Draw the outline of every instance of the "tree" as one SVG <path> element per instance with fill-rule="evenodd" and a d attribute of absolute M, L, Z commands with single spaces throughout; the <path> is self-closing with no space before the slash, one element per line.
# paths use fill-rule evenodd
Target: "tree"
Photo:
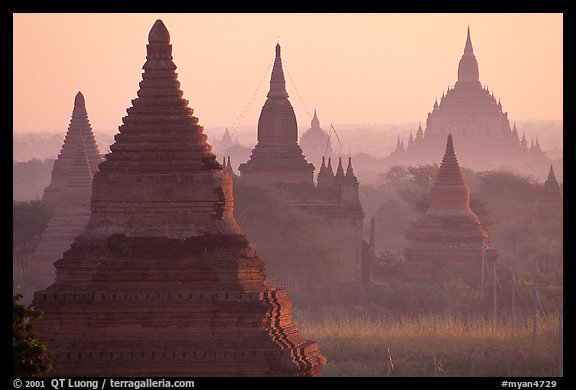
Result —
<path fill-rule="evenodd" d="M 37 377 L 45 375 L 51 369 L 52 365 L 45 355 L 46 353 L 46 346 L 39 341 L 30 322 L 30 319 L 40 319 L 43 313 L 30 305 L 26 306 L 20 302 L 22 294 L 17 294 L 13 296 L 13 372 L 14 376 L 28 376 Z"/>
<path fill-rule="evenodd" d="M 298 277 L 297 283 L 308 284 L 321 280 L 329 279 L 331 270 L 336 266 L 339 256 L 333 249 L 315 239 L 316 232 L 320 231 L 325 224 L 321 217 L 312 215 L 294 207 L 284 205 L 282 192 L 277 188 L 246 177 L 236 177 L 234 181 L 234 212 L 236 221 L 252 245 L 263 258 L 267 259 L 266 271 L 271 275 L 279 275 L 290 274 Z"/>
<path fill-rule="evenodd" d="M 23 274 L 26 272 L 31 263 L 31 259 L 34 252 L 40 241 L 40 238 L 52 216 L 52 211 L 46 204 L 39 200 L 32 201 L 13 201 L 13 258 L 20 268 Z"/>

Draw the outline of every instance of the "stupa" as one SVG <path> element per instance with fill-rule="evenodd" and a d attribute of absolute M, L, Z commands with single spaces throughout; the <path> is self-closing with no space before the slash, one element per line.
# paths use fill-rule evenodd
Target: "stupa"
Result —
<path fill-rule="evenodd" d="M 551 164 L 547 179 L 544 184 L 544 188 L 542 194 L 536 207 L 529 217 L 529 221 L 537 220 L 538 221 L 544 221 L 563 216 L 563 203 L 562 194 L 560 190 L 560 187 L 556 179 L 552 165 Z"/>
<path fill-rule="evenodd" d="M 53 263 L 62 257 L 63 253 L 70 248 L 72 242 L 80 234 L 90 218 L 90 203 L 92 188 L 92 172 L 84 145 L 83 137 L 77 134 L 74 142 L 78 147 L 73 151 L 74 155 L 59 202 L 54 205 L 54 214 L 42 235 L 34 256 L 34 263 L 31 271 L 34 275 L 38 287 L 45 288 L 54 282 L 55 274 Z"/>
<path fill-rule="evenodd" d="M 314 166 L 306 160 L 298 143 L 298 135 L 297 124 L 294 110 L 288 98 L 289 96 L 286 89 L 281 56 L 281 48 L 278 42 L 275 49 L 275 58 L 271 76 L 269 91 L 258 121 L 258 141 L 248 162 L 240 164 L 239 168 L 241 175 L 261 178 L 274 181 L 278 179 L 278 172 L 282 172 L 282 180 L 287 183 L 308 184 L 313 183 L 313 176 Z"/>
<path fill-rule="evenodd" d="M 55 263 L 57 281 L 46 289 L 35 294 L 34 306 L 44 312 L 44 318 L 34 323 L 39 337 L 47 345 L 49 358 L 54 362 L 53 376 L 187 376 L 306 376 L 319 374 L 324 361 L 315 342 L 302 339 L 291 318 L 291 305 L 284 291 L 276 289 L 267 282 L 264 272 L 264 259 L 258 257 L 240 230 L 233 216 L 232 180 L 211 152 L 207 138 L 182 93 L 173 60 L 169 33 L 162 20 L 156 20 L 148 36 L 147 55 L 137 99 L 133 99 L 108 155 L 93 179 L 90 221 L 63 257 Z"/>
<path fill-rule="evenodd" d="M 79 140 L 83 140 L 86 155 L 92 172 L 94 173 L 98 171 L 98 165 L 103 161 L 89 121 L 85 103 L 85 99 L 82 93 L 78 92 L 75 97 L 73 110 L 71 119 L 60 153 L 54 163 L 51 177 L 51 181 L 44 191 L 42 200 L 46 202 L 53 207 L 62 200 L 61 196 L 64 190 L 71 167 L 77 151 L 80 147 Z"/>
<path fill-rule="evenodd" d="M 440 265 L 446 270 L 454 271 L 459 276 L 479 275 L 482 268 L 482 257 L 487 267 L 497 261 L 497 251 L 489 246 L 488 235 L 482 227 L 477 216 L 470 208 L 470 191 L 464 180 L 454 149 L 452 135 L 448 134 L 445 153 L 436 178 L 429 195 L 430 203 L 429 208 L 421 219 L 417 221 L 408 238 L 410 242 L 409 247 L 404 250 L 404 254 L 408 268 L 406 279 L 411 280 L 420 280 L 426 278 L 430 266 Z"/>

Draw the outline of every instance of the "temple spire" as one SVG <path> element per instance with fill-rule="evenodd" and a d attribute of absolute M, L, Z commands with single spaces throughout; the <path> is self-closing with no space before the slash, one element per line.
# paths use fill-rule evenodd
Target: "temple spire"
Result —
<path fill-rule="evenodd" d="M 468 25 L 467 32 L 467 36 L 464 51 L 464 55 L 474 55 L 473 50 L 472 42 L 471 41 L 470 28 Z"/>
<path fill-rule="evenodd" d="M 345 176 L 343 167 L 341 157 L 339 157 L 339 161 L 335 177 L 343 177 Z"/>
<path fill-rule="evenodd" d="M 479 72 L 478 63 L 474 55 L 473 50 L 470 33 L 470 29 L 468 26 L 466 42 L 463 55 L 459 63 L 458 70 L 458 82 L 470 82 L 479 83 Z"/>
<path fill-rule="evenodd" d="M 465 185 L 461 170 L 454 150 L 453 142 L 453 138 L 450 133 L 447 138 L 447 142 L 445 152 L 438 174 L 436 178 L 435 185 Z"/>
<path fill-rule="evenodd" d="M 355 178 L 355 174 L 354 174 L 351 160 L 351 156 L 350 158 L 349 156 L 348 163 L 346 171 L 346 177 L 349 178 Z"/>
<path fill-rule="evenodd" d="M 551 163 L 549 172 L 546 182 L 557 183 L 554 185 L 558 185 L 557 180 L 556 180 L 553 168 L 553 166 Z"/>
<path fill-rule="evenodd" d="M 277 99 L 287 99 L 289 96 L 286 90 L 285 81 L 282 64 L 281 55 L 281 48 L 278 42 L 275 49 L 276 54 L 271 76 L 270 85 L 270 89 L 267 95 L 268 98 Z"/>
<path fill-rule="evenodd" d="M 177 67 L 173 61 L 172 52 L 172 46 L 170 43 L 170 35 L 168 30 L 161 19 L 157 19 L 154 24 L 149 33 L 148 38 L 146 62 L 143 66 L 143 69 L 148 70 L 175 70 Z"/>
<path fill-rule="evenodd" d="M 314 111 L 314 115 L 311 121 L 311 128 L 315 128 L 316 129 L 320 128 L 320 124 L 319 120 L 317 116 L 316 109 Z"/>
<path fill-rule="evenodd" d="M 326 167 L 327 171 L 330 175 L 334 175 L 334 173 L 331 163 L 331 159 L 329 156 L 328 161 L 328 163 Z"/>

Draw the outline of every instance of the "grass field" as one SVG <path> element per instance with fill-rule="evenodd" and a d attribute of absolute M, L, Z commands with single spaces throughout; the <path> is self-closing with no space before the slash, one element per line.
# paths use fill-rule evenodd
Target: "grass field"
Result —
<path fill-rule="evenodd" d="M 543 377 L 559 375 L 558 314 L 539 315 L 537 319 L 537 332 L 536 347 L 532 343 L 532 319 L 526 314 L 517 321 L 516 332 L 512 328 L 510 318 L 505 318 L 494 325 L 491 320 L 477 316 L 465 318 L 447 314 L 439 315 L 422 315 L 409 318 L 382 318 L 360 312 L 351 312 L 337 311 L 307 312 L 295 311 L 294 317 L 303 336 L 316 341 L 328 361 L 322 372 L 322 376 L 491 376 Z"/>

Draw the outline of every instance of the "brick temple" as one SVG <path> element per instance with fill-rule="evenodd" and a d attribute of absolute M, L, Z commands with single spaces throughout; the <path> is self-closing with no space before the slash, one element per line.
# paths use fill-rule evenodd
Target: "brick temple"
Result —
<path fill-rule="evenodd" d="M 449 133 L 444 156 L 436 178 L 429 195 L 430 204 L 428 209 L 422 218 L 416 222 L 408 237 L 410 242 L 408 247 L 403 250 L 407 268 L 405 279 L 411 281 L 425 280 L 430 274 L 433 268 L 438 266 L 444 270 L 477 282 L 480 278 L 475 276 L 481 273 L 483 256 L 487 270 L 491 270 L 491 265 L 497 261 L 497 251 L 489 246 L 488 235 L 482 227 L 477 215 L 470 209 L 470 193 L 469 188 L 465 182 L 455 152 L 452 137 Z"/>
<path fill-rule="evenodd" d="M 362 234 L 364 214 L 359 200 L 358 181 L 354 173 L 350 158 L 345 173 L 341 158 L 334 174 L 331 158 L 327 162 L 323 159 L 317 177 L 317 186 L 313 179 L 314 165 L 308 162 L 298 143 L 298 127 L 296 117 L 286 89 L 281 56 L 281 48 L 278 43 L 275 48 L 275 59 L 271 75 L 270 88 L 259 118 L 258 125 L 257 143 L 248 162 L 239 165 L 240 176 L 253 178 L 277 186 L 284 194 L 284 203 L 288 206 L 297 207 L 311 214 L 322 217 L 324 223 L 311 238 L 333 249 L 336 257 L 336 265 L 324 273 L 328 283 L 354 284 L 362 280 L 363 243 Z M 297 289 L 307 289 L 313 286 L 302 285 L 303 278 L 294 270 L 286 270 L 280 273 L 271 273 L 270 277 L 279 284 Z M 318 123 L 314 119 L 311 126 L 320 128 Z"/>
<path fill-rule="evenodd" d="M 563 217 L 563 199 L 560 187 L 554 173 L 553 167 L 551 164 L 547 179 L 544 184 L 544 188 L 536 206 L 535 209 L 530 212 L 527 217 L 527 222 L 544 222 Z"/>
<path fill-rule="evenodd" d="M 103 161 L 89 121 L 85 103 L 85 99 L 82 93 L 78 92 L 75 97 L 74 106 L 70 123 L 60 152 L 54 163 L 51 177 L 51 181 L 44 191 L 42 200 L 52 206 L 60 202 L 62 198 L 61 196 L 66 186 L 67 179 L 77 151 L 80 147 L 80 141 L 83 141 L 85 150 L 92 173 L 98 172 L 98 165 Z"/>
<path fill-rule="evenodd" d="M 93 176 L 82 135 L 75 135 L 76 139 L 69 137 L 78 146 L 70 153 L 73 153 L 65 184 L 57 202 L 52 205 L 54 213 L 41 237 L 40 242 L 34 254 L 34 262 L 31 272 L 34 276 L 36 288 L 47 288 L 55 279 L 55 270 L 53 264 L 56 260 L 60 259 L 65 251 L 69 249 L 75 238 L 82 232 L 90 217 L 90 202 L 92 190 L 92 180 Z"/>
<path fill-rule="evenodd" d="M 232 180 L 217 161 L 203 131 L 182 93 L 173 60 L 169 32 L 161 20 L 156 20 L 148 36 L 147 54 L 140 87 L 107 155 L 93 179 L 90 221 L 62 258 L 56 262 L 56 281 L 46 289 L 35 293 L 34 306 L 44 312 L 44 318 L 34 324 L 39 337 L 47 345 L 49 358 L 54 362 L 53 376 L 317 376 L 324 361 L 316 343 L 302 338 L 291 317 L 291 305 L 285 293 L 269 284 L 264 273 L 264 259 L 257 256 L 236 223 L 233 214 Z"/>
<path fill-rule="evenodd" d="M 541 165 L 543 161 L 550 162 L 541 150 L 528 149 L 525 138 L 521 140 L 516 126 L 511 127 L 507 112 L 503 111 L 503 105 L 486 86 L 480 82 L 478 61 L 474 53 L 469 27 L 468 29 L 464 50 L 458 66 L 457 81 L 453 87 L 449 87 L 439 100 L 435 100 L 432 111 L 428 114 L 424 131 L 419 127 L 414 140 L 405 146 L 396 148 L 387 159 L 389 164 L 415 165 L 420 164 L 429 164 L 436 160 L 438 150 L 443 146 L 447 135 L 451 133 L 459 148 L 462 165 L 477 170 L 491 169 L 506 166 L 524 167 L 527 163 Z"/>

